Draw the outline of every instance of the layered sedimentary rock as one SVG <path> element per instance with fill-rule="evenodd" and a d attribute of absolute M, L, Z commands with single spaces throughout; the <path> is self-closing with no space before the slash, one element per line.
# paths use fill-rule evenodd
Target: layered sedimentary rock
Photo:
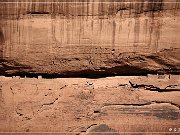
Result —
<path fill-rule="evenodd" d="M 0 8 L 0 16 L 1 20 L 0 31 L 0 57 L 1 63 L 0 67 L 2 75 L 32 73 L 41 74 L 46 74 L 67 75 L 71 76 L 75 75 L 79 76 L 86 73 L 89 75 L 94 74 L 106 75 L 123 74 L 142 74 L 162 72 L 179 73 L 179 49 L 180 37 L 179 13 L 180 3 L 175 0 L 163 0 L 153 1 L 147 0 L 121 1 L 109 0 L 103 1 L 99 0 L 81 1 L 74 1 L 1 1 Z"/>
<path fill-rule="evenodd" d="M 180 1 L 176 0 L 135 0 L 131 1 L 123 0 L 89 0 L 85 1 L 75 0 L 62 1 L 54 0 L 0 0 L 0 134 L 6 134 L 23 135 L 27 132 L 33 135 L 53 134 L 94 135 L 104 134 L 108 135 L 158 133 L 156 134 L 180 133 L 180 76 L 171 74 L 179 74 L 180 64 L 180 49 L 179 45 L 180 41 L 180 14 Z M 128 76 L 121 76 L 101 78 L 105 76 L 113 76 L 116 75 L 130 75 Z M 131 75 L 148 75 L 146 76 L 129 76 Z M 163 73 L 158 75 L 151 75 L 155 73 Z M 72 78 L 74 76 L 87 78 Z M 61 76 L 70 78 L 56 78 Z M 102 77 L 100 78 L 88 78 L 86 77 Z M 172 73 L 165 76 L 164 73 Z"/>

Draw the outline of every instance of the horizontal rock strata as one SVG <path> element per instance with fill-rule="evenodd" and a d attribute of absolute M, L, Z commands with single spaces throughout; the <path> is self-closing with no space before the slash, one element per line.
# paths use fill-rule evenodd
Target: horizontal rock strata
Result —
<path fill-rule="evenodd" d="M 44 2 L 38 1 L 1 1 L 0 8 L 0 65 L 0 75 L 23 74 L 40 74 L 80 76 L 86 74 L 104 75 L 127 74 L 139 74 L 156 73 L 160 71 L 167 73 L 179 73 L 179 46 L 180 40 L 179 9 L 180 5 L 178 1 L 172 0 L 173 1 L 164 0 L 152 1 L 148 0 L 122 1 L 91 1 L 86 2 L 78 1 L 48 1 Z M 170 51 L 162 51 L 165 49 L 170 49 Z"/>

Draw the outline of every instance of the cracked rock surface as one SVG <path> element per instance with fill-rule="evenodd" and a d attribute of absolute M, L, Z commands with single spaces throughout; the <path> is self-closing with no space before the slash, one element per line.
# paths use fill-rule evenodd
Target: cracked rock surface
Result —
<path fill-rule="evenodd" d="M 179 87 L 170 91 L 155 91 L 147 90 L 145 86 L 150 85 L 164 89 L 171 85 L 176 86 L 180 85 L 179 75 L 163 76 L 152 76 L 150 75 L 146 77 L 134 76 L 112 77 L 97 79 L 72 78 L 47 79 L 8 77 L 1 77 L 0 80 L 0 132 L 69 132 L 81 135 L 93 135 L 99 132 L 104 133 L 117 135 L 123 132 L 169 132 L 169 128 L 174 127 L 178 128 L 180 124 L 180 91 Z M 141 79 L 141 84 L 137 83 Z M 143 87 L 138 87 L 138 85 L 143 85 Z"/>
<path fill-rule="evenodd" d="M 148 132 L 160 134 L 164 134 L 174 131 L 180 133 L 180 34 L 180 4 L 179 0 L 0 0 L 0 135 L 10 132 L 14 135 L 23 135 L 26 133 L 34 135 L 52 135 L 53 133 L 65 135 L 69 133 L 75 135 L 120 135 L 125 133 L 142 135 Z"/>

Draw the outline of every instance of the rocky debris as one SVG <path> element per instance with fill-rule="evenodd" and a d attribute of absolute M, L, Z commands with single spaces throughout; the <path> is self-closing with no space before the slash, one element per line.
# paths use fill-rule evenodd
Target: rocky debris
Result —
<path fill-rule="evenodd" d="M 173 91 L 180 91 L 180 80 L 179 76 L 163 75 L 149 75 L 148 77 L 144 77 L 144 78 L 141 77 L 137 79 L 131 80 L 129 82 L 133 88 L 143 88 L 147 90 L 162 92 Z"/>
<path fill-rule="evenodd" d="M 93 59 L 91 58 L 86 58 L 92 54 L 85 55 L 87 54 L 74 56 L 71 55 L 66 58 L 62 58 L 58 55 L 59 59 L 58 61 L 57 59 L 54 65 L 48 65 L 47 61 L 43 61 L 43 56 L 41 61 L 36 61 L 35 59 L 33 63 L 28 62 L 24 63 L 19 63 L 11 61 L 5 60 L 1 61 L 0 74 L 8 76 L 16 75 L 33 77 L 37 77 L 40 75 L 45 78 L 68 77 L 84 77 L 95 78 L 108 76 L 119 75 L 140 75 L 155 74 L 159 73 L 164 74 L 164 73 L 175 74 L 179 74 L 180 65 L 179 62 L 179 49 L 171 49 L 155 54 L 138 54 L 126 53 L 122 53 L 118 55 L 118 52 L 115 53 L 115 57 L 110 54 L 103 54 L 105 53 L 96 54 Z M 48 63 L 53 60 L 47 57 Z M 92 65 L 87 61 L 91 61 Z M 167 55 L 173 53 L 173 55 Z"/>
<path fill-rule="evenodd" d="M 52 0 L 43 2 L 41 1 L 25 1 L 13 0 L 12 2 L 0 0 L 0 110 L 0 134 L 18 132 L 41 133 L 60 133 L 64 134 L 68 133 L 80 135 L 107 134 L 135 133 L 142 134 L 149 132 L 164 133 L 179 133 L 180 117 L 180 83 L 179 78 L 180 64 L 179 31 L 179 21 L 180 3 L 176 0 L 154 0 L 116 1 L 113 0 L 103 1 L 90 0 L 86 1 L 56 1 Z M 147 76 L 130 76 L 132 75 L 149 75 Z M 161 74 L 168 74 L 166 77 Z M 159 74 L 157 77 L 153 74 Z"/>
<path fill-rule="evenodd" d="M 90 127 L 87 131 L 87 135 L 94 135 L 103 134 L 104 133 L 108 135 L 113 135 L 111 134 L 116 135 L 120 135 L 116 130 L 112 129 L 108 126 L 105 124 L 101 124 L 99 125 L 95 125 Z"/>
<path fill-rule="evenodd" d="M 97 79 L 75 78 L 48 79 L 0 77 L 1 87 L 1 99 L 0 120 L 0 131 L 7 132 L 24 132 L 28 131 L 33 132 L 69 132 L 77 134 L 95 134 L 99 132 L 103 133 L 104 132 L 117 134 L 125 131 L 128 132 L 169 132 L 169 127 L 175 128 L 179 125 L 180 113 L 179 109 L 180 107 L 180 96 L 179 91 L 173 91 L 159 92 L 130 87 L 129 80 L 136 80 L 140 79 L 142 80 L 146 77 L 127 76 L 122 77 L 112 77 Z M 179 77 L 178 75 L 174 76 L 170 79 Z M 152 85 L 154 80 L 155 85 L 157 81 L 153 78 Z M 9 120 L 11 124 L 8 123 Z"/>

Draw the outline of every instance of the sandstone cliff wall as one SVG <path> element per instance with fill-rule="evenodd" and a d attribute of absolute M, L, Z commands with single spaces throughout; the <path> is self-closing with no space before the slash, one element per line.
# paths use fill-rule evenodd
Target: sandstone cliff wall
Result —
<path fill-rule="evenodd" d="M 175 48 L 179 48 L 180 38 L 179 12 L 180 4 L 177 0 L 159 0 L 157 1 L 143 0 L 125 1 L 127 0 L 117 1 L 109 0 L 103 1 L 99 0 L 81 1 L 72 1 L 45 1 L 2 1 L 0 5 L 1 23 L 0 27 L 1 58 L 8 61 L 10 60 L 32 69 L 30 71 L 38 73 L 56 73 L 61 74 L 66 71 L 88 70 L 118 66 L 116 65 L 112 65 L 105 61 L 119 60 L 121 58 L 121 54 L 126 53 L 130 56 L 135 53 L 156 53 L 163 49 Z M 157 68 L 146 68 L 152 70 L 163 69 L 162 65 Z M 17 68 L 17 71 L 11 70 L 13 72 L 22 71 Z M 121 65 L 125 65 L 120 60 Z M 149 63 L 150 66 L 153 63 Z M 132 63 L 131 66 L 135 66 Z"/>

